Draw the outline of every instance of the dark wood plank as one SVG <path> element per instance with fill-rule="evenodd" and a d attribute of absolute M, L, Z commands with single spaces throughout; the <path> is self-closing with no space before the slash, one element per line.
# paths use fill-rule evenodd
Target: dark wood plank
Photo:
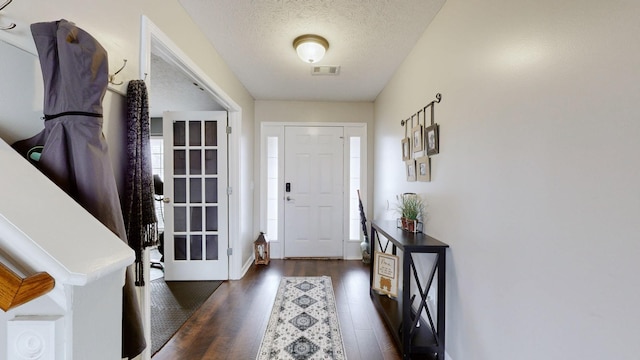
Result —
<path fill-rule="evenodd" d="M 388 332 L 372 304 L 368 294 L 369 268 L 360 261 L 295 259 L 297 260 L 271 260 L 269 265 L 254 265 L 241 280 L 224 282 L 192 317 L 187 321 L 167 344 L 154 356 L 152 360 L 233 359 L 255 359 L 266 328 L 279 283 L 283 276 L 331 276 L 345 348 L 348 360 L 367 359 L 377 359 L 394 360 L 401 358 Z"/>

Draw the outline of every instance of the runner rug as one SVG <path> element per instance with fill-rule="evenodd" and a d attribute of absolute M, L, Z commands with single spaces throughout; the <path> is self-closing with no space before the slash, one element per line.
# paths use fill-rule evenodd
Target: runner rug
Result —
<path fill-rule="evenodd" d="M 341 360 L 346 358 L 339 325 L 334 294 L 330 276 L 320 277 L 283 277 L 280 284 L 272 310 L 267 328 L 257 356 L 258 360 L 276 359 L 281 360 L 291 359 L 298 360 L 332 359 Z"/>

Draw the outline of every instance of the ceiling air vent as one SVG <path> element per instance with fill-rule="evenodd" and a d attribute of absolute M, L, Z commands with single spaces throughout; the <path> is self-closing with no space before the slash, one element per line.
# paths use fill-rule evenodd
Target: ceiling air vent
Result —
<path fill-rule="evenodd" d="M 340 66 L 312 66 L 311 69 L 311 74 L 314 75 L 332 75 L 334 76 L 339 75 L 340 71 Z"/>

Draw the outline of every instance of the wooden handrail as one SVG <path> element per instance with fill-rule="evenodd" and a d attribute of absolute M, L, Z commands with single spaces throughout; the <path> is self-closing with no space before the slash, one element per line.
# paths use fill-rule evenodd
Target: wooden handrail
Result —
<path fill-rule="evenodd" d="M 28 302 L 45 294 L 54 288 L 55 280 L 47 272 L 40 272 L 25 278 L 24 279 L 0 262 L 0 309 L 6 312 L 10 309 Z"/>

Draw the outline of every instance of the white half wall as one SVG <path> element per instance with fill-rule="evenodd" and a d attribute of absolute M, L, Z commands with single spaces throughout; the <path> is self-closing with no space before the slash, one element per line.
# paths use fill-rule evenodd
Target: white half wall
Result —
<path fill-rule="evenodd" d="M 640 151 L 640 45 L 638 41 L 640 1 L 567 1 L 448 0 L 375 103 L 374 208 L 376 217 L 393 217 L 386 207 L 401 192 L 420 192 L 428 200 L 426 232 L 449 244 L 447 278 L 447 352 L 452 360 L 637 359 L 640 352 L 640 280 L 640 168 L 638 158 Z M 440 124 L 440 153 L 432 157 L 431 183 L 405 182 L 399 143 L 405 132 L 398 122 L 431 101 L 439 91 L 443 101 L 435 106 L 435 121 Z"/>

